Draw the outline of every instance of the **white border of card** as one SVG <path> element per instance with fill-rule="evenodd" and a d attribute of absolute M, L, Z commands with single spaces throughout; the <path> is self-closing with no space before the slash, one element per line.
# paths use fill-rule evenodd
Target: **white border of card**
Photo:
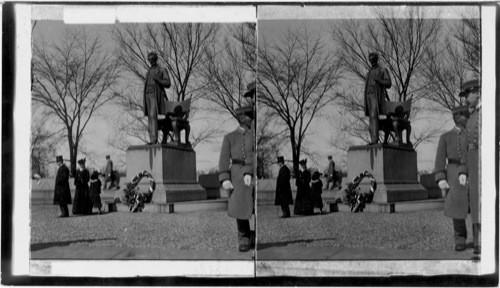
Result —
<path fill-rule="evenodd" d="M 345 17 L 355 9 L 363 10 L 362 6 L 331 7 L 273 6 L 262 6 L 257 8 L 257 16 L 255 6 L 212 6 L 208 4 L 200 6 L 134 6 L 127 5 L 117 6 L 87 6 L 39 5 L 15 4 L 16 28 L 16 72 L 14 117 L 15 165 L 13 222 L 13 260 L 12 271 L 14 275 L 49 276 L 71 276 L 126 277 L 130 275 L 155 276 L 226 277 L 254 277 L 255 273 L 259 276 L 365 276 L 462 274 L 479 275 L 494 273 L 495 269 L 495 205 L 495 156 L 495 137 L 491 129 L 483 129 L 495 123 L 495 43 L 495 7 L 491 6 L 481 6 L 482 34 L 482 85 L 483 101 L 481 157 L 481 164 L 482 208 L 482 245 L 483 251 L 480 262 L 464 261 L 293 261 L 241 261 L 55 261 L 29 260 L 30 231 L 29 227 L 30 195 L 19 191 L 30 191 L 29 158 L 30 129 L 31 115 L 25 111 L 31 106 L 30 94 L 31 20 L 40 19 L 61 19 L 81 23 L 112 23 L 116 20 L 140 22 L 170 21 L 187 22 L 254 22 L 258 19 L 333 18 Z"/>

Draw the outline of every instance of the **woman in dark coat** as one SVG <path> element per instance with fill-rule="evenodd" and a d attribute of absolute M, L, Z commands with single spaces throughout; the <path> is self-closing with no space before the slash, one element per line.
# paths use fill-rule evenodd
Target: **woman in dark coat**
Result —
<path fill-rule="evenodd" d="M 311 176 L 310 172 L 306 168 L 306 160 L 301 160 L 299 163 L 300 166 L 298 174 L 296 178 L 297 193 L 295 201 L 294 212 L 295 215 L 310 215 L 314 214 L 314 207 L 312 202 L 311 187 L 310 189 Z"/>
<path fill-rule="evenodd" d="M 76 188 L 75 193 L 73 207 L 72 211 L 74 215 L 79 214 L 92 214 L 92 202 L 89 195 L 89 188 L 88 183 L 90 179 L 89 171 L 85 167 L 85 159 L 81 159 L 78 161 L 79 169 L 77 169 L 75 177 L 74 182 Z"/>
<path fill-rule="evenodd" d="M 321 182 L 320 177 L 322 174 L 317 171 L 315 171 L 312 176 L 312 182 L 311 186 L 314 208 L 319 208 L 319 209 L 322 214 L 323 203 L 321 195 L 322 193 L 322 180 Z"/>
<path fill-rule="evenodd" d="M 100 194 L 101 194 L 101 187 L 102 183 L 99 179 L 99 173 L 95 170 L 90 177 L 90 181 L 89 194 L 93 204 L 93 208 L 98 208 L 99 215 L 100 214 L 102 214 L 102 209 L 101 211 L 102 206 Z"/>
<path fill-rule="evenodd" d="M 293 205 L 293 198 L 290 183 L 291 174 L 289 169 L 284 163 L 284 159 L 281 155 L 278 158 L 278 163 L 280 166 L 280 168 L 276 184 L 275 205 L 280 205 L 283 213 L 281 218 L 286 218 L 290 217 L 290 212 L 289 205 Z"/>

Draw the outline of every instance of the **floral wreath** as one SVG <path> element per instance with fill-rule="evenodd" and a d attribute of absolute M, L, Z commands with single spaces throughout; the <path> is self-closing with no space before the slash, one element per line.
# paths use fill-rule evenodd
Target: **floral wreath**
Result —
<path fill-rule="evenodd" d="M 377 187 L 377 183 L 372 174 L 367 171 L 364 171 L 353 178 L 352 182 L 347 184 L 347 188 L 345 190 L 343 200 L 344 203 L 350 206 L 351 212 L 363 212 L 367 202 L 368 203 L 373 202 L 373 197 Z M 360 183 L 367 176 L 370 180 L 370 191 L 365 193 L 360 193 L 358 187 Z"/>
<path fill-rule="evenodd" d="M 124 194 L 122 197 L 122 202 L 127 203 L 129 207 L 129 211 L 136 212 L 141 212 L 144 208 L 144 203 L 151 203 L 153 194 L 155 190 L 156 186 L 155 180 L 149 172 L 144 171 L 137 174 L 137 175 L 132 178 L 131 182 L 126 183 L 124 190 L 123 189 Z M 150 186 L 147 192 L 140 192 L 137 186 L 144 176 L 149 179 Z"/>

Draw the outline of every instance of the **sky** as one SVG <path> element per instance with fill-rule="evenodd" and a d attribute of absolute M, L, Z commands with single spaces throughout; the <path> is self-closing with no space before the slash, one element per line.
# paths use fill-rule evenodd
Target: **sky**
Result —
<path fill-rule="evenodd" d="M 116 105 L 110 102 L 103 106 L 99 113 L 92 117 L 85 131 L 84 142 L 85 150 L 92 156 L 87 161 L 87 167 L 93 169 L 103 169 L 106 164 L 105 156 L 110 155 L 115 167 L 121 170 L 125 170 L 126 165 L 125 160 L 125 151 L 122 151 L 108 145 L 108 140 L 113 133 L 113 123 L 121 112 Z M 209 143 L 200 143 L 194 148 L 196 155 L 197 171 L 207 171 L 217 168 L 220 148 L 222 144 L 222 138 L 224 134 L 233 130 L 239 124 L 229 115 L 214 113 L 209 109 L 199 110 L 190 120 L 192 131 L 198 129 L 202 129 L 208 125 L 214 125 L 219 126 L 222 132 L 219 136 L 215 138 Z M 33 41 L 38 41 L 43 38 L 46 43 L 58 42 L 66 27 L 84 26 L 88 33 L 98 35 L 104 40 L 104 44 L 108 49 L 112 50 L 117 48 L 111 38 L 110 31 L 114 25 L 68 25 L 61 21 L 37 21 L 33 33 Z M 64 141 L 53 153 L 53 158 L 57 155 L 64 155 L 64 157 L 69 159 L 69 152 L 67 141 Z M 173 92 L 171 89 L 166 89 L 167 97 L 172 98 Z M 49 129 L 56 127 L 51 123 L 47 123 L 46 126 Z M 199 103 L 200 106 L 209 107 L 206 103 Z M 48 172 L 55 173 L 55 166 Z M 36 116 L 32 121 L 36 121 Z M 79 159 L 84 156 L 78 156 Z"/>
<path fill-rule="evenodd" d="M 93 155 L 90 165 L 101 170 L 105 165 L 105 155 L 110 154 L 117 167 L 124 167 L 125 152 L 111 147 L 107 144 L 109 136 L 112 134 L 114 115 L 120 112 L 115 105 L 109 104 L 102 108 L 101 113 L 92 119 L 86 131 L 85 144 L 86 150 Z M 333 155 L 340 168 L 347 169 L 346 153 L 333 147 L 330 143 L 337 135 L 330 122 L 318 117 L 309 130 L 306 145 L 316 156 L 312 165 L 321 168 L 327 164 L 327 155 Z M 304 21 L 287 19 L 289 20 L 259 20 L 258 25 L 258 33 L 259 41 L 264 38 L 269 39 L 277 39 L 286 29 L 305 25 L 326 35 L 330 19 L 322 20 L 308 20 Z M 197 169 L 206 171 L 217 167 L 219 152 L 223 133 L 211 143 L 200 144 L 194 149 L 197 153 Z M 59 37 L 67 25 L 60 21 L 38 21 L 33 31 L 33 41 L 42 38 L 47 42 L 58 41 Z M 226 115 L 220 115 L 207 111 L 205 115 L 200 113 L 191 123 L 192 127 L 202 127 L 207 124 L 207 118 L 210 124 L 219 125 L 225 133 L 231 131 L 238 124 Z M 430 143 L 418 145 L 417 150 L 419 170 L 432 171 L 438 138 Z M 84 25 L 89 32 L 99 34 L 111 50 L 116 48 L 110 36 L 110 30 L 113 25 L 93 25 Z M 421 116 L 427 121 L 432 121 L 441 126 L 446 131 L 453 127 L 451 115 L 435 115 L 431 114 Z M 338 106 L 332 105 L 323 109 L 323 114 L 335 115 L 340 113 Z M 289 143 L 286 141 L 282 151 L 276 152 L 285 156 L 285 158 L 291 158 Z M 67 154 L 67 143 L 63 143 L 53 154 Z M 323 7 L 323 18 L 334 14 L 326 14 L 335 11 L 340 11 L 331 7 Z M 266 9 L 265 5 L 260 11 L 263 18 L 268 17 L 281 17 L 275 13 L 273 16 L 265 16 Z M 449 15 L 453 7 L 447 7 L 442 9 L 442 15 Z M 314 18 L 314 14 L 301 13 L 299 17 Z M 280 7 L 277 11 L 290 12 Z M 266 8 L 270 11 L 274 8 L 270 6 Z M 171 91 L 167 90 L 167 95 L 172 95 Z M 286 15 L 294 15 L 292 12 Z"/>
<path fill-rule="evenodd" d="M 329 35 L 330 24 L 334 25 L 338 19 L 308 19 L 312 15 L 317 18 L 329 18 L 324 15 L 333 15 L 341 12 L 335 11 L 330 6 L 323 9 L 297 12 L 298 9 L 276 9 L 268 8 L 269 11 L 264 11 L 260 14 L 270 18 L 280 18 L 284 15 L 293 15 L 301 19 L 259 20 L 258 25 L 258 40 L 260 44 L 263 40 L 271 42 L 280 41 L 282 35 L 289 29 L 296 29 L 305 27 L 319 33 L 330 50 L 335 54 L 335 46 Z M 346 152 L 332 146 L 331 142 L 336 140 L 339 135 L 338 131 L 333 127 L 332 122 L 341 112 L 338 105 L 334 104 L 323 108 L 321 112 L 325 117 L 316 117 L 308 130 L 306 141 L 307 148 L 314 154 L 313 159 L 308 159 L 308 166 L 323 171 L 328 163 L 327 156 L 332 155 L 337 166 L 344 170 L 347 170 Z M 435 125 L 441 128 L 444 133 L 454 127 L 451 113 L 444 114 L 425 111 L 417 115 L 417 121 L 411 123 L 414 130 L 427 125 Z M 432 172 L 434 168 L 435 155 L 439 138 L 439 134 L 428 143 L 422 143 L 416 147 L 417 154 L 418 170 Z M 478 8 L 451 7 L 432 7 L 432 12 L 441 15 L 445 26 L 457 20 L 458 16 L 465 11 L 469 15 L 477 15 Z M 282 149 L 277 153 L 291 160 L 291 150 L 289 142 L 286 142 Z M 372 14 L 368 13 L 361 16 L 350 16 L 354 18 L 362 17 L 371 18 Z M 392 89 L 388 89 L 389 95 L 397 92 Z M 350 84 L 343 83 L 340 88 L 345 87 Z M 368 9 L 361 9 L 365 14 Z M 307 155 L 300 158 L 308 158 Z"/>

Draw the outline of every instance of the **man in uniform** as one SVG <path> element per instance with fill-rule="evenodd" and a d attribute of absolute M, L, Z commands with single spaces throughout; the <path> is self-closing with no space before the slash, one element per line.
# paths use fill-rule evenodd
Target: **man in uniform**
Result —
<path fill-rule="evenodd" d="M 157 65 L 157 54 L 151 51 L 148 55 L 148 59 L 151 65 L 151 67 L 147 73 L 145 79 L 143 102 L 143 109 L 144 115 L 148 117 L 148 121 L 150 140 L 149 144 L 156 144 L 158 137 L 158 114 L 166 114 L 165 108 L 165 102 L 168 100 L 164 89 L 171 86 L 170 78 L 166 69 Z M 166 139 L 166 134 L 162 136 Z"/>
<path fill-rule="evenodd" d="M 328 190 L 330 186 L 330 183 L 333 183 L 330 189 L 331 190 L 333 190 L 335 186 L 335 163 L 331 155 L 329 155 L 328 158 L 329 162 L 327 171 L 326 176 L 326 185 L 325 189 Z"/>
<path fill-rule="evenodd" d="M 69 184 L 69 170 L 65 164 L 64 166 L 63 156 L 56 156 L 56 162 L 59 167 L 57 173 L 55 181 L 54 196 L 53 205 L 59 205 L 61 213 L 58 217 L 69 217 L 69 211 L 67 205 L 72 203 Z"/>
<path fill-rule="evenodd" d="M 293 205 L 293 199 L 290 182 L 291 176 L 289 168 L 285 164 L 284 157 L 280 156 L 278 158 L 278 164 L 280 168 L 276 184 L 275 205 L 281 205 L 282 214 L 281 218 L 290 218 L 290 212 L 289 205 Z"/>
<path fill-rule="evenodd" d="M 468 113 L 468 106 L 461 106 L 452 110 L 455 127 L 442 135 L 439 140 L 436 156 L 435 165 L 435 179 L 443 194 L 445 200 L 444 209 L 444 214 L 453 219 L 455 251 L 464 251 L 466 247 L 467 232 L 465 219 L 468 213 L 469 207 L 468 191 L 467 187 L 460 185 L 458 178 L 458 173 L 460 166 L 461 155 L 466 152 L 464 147 L 459 146 L 462 144 L 459 140 L 465 129 Z"/>
<path fill-rule="evenodd" d="M 225 135 L 223 140 L 219 162 L 219 180 L 222 185 L 228 192 L 229 197 L 228 202 L 228 216 L 236 219 L 238 232 L 238 249 L 242 252 L 246 252 L 253 247 L 255 239 L 255 232 L 250 230 L 250 222 L 254 209 L 254 191 L 252 182 L 255 152 L 255 139 L 254 132 L 251 128 L 253 123 L 254 115 L 254 111 L 252 106 L 247 106 L 236 109 L 236 114 L 238 118 L 239 126 L 236 130 Z"/>
<path fill-rule="evenodd" d="M 378 65 L 378 53 L 369 53 L 369 60 L 372 66 L 366 77 L 365 91 L 364 95 L 365 109 L 365 116 L 369 116 L 370 145 L 378 143 L 379 127 L 379 115 L 385 115 L 385 99 L 387 94 L 386 89 L 390 88 L 392 83 L 388 70 Z"/>
<path fill-rule="evenodd" d="M 480 237 L 481 224 L 480 221 L 480 206 L 479 173 L 478 152 L 480 140 L 479 137 L 479 127 L 481 112 L 480 89 L 479 80 L 471 80 L 464 83 L 460 97 L 465 97 L 470 109 L 471 113 L 466 125 L 465 130 L 461 139 L 466 150 L 461 156 L 461 164 L 459 172 L 459 181 L 461 185 L 468 186 L 469 194 L 469 202 L 472 221 L 474 249 L 474 254 L 481 254 Z"/>

